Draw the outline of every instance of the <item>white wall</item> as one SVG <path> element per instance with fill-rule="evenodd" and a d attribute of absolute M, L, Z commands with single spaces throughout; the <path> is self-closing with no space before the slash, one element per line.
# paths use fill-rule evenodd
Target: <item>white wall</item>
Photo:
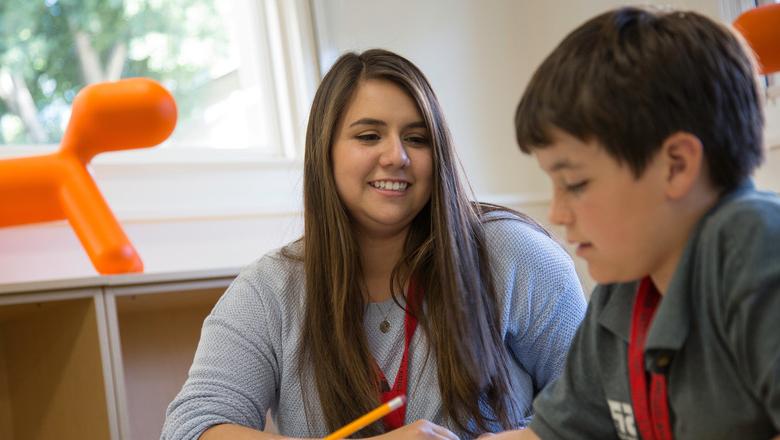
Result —
<path fill-rule="evenodd" d="M 550 185 L 533 160 L 521 154 L 515 145 L 512 122 L 515 106 L 534 69 L 566 33 L 591 16 L 624 2 L 607 0 L 577 1 L 551 0 L 520 1 L 516 0 L 312 0 L 320 39 L 320 48 L 325 68 L 343 51 L 383 47 L 406 55 L 427 74 L 441 100 L 469 181 L 480 199 L 499 202 L 524 211 L 544 222 Z M 180 169 L 151 166 L 138 173 L 108 164 L 96 167 L 97 181 L 144 259 L 149 273 L 244 265 L 259 255 L 295 237 L 300 231 L 300 167 L 294 163 L 263 167 L 239 163 L 210 165 L 201 163 Z M 30 280 L 85 276 L 95 273 L 66 224 L 0 228 L 0 283 Z M 719 0 L 679 0 L 663 2 L 719 18 Z M 780 150 L 773 150 L 774 161 L 759 172 L 758 183 L 780 190 Z M 182 176 L 176 185 L 156 185 L 162 172 Z M 130 193 L 146 193 L 149 204 L 140 207 Z M 592 285 L 581 262 L 577 262 L 587 290 Z M 776 105 L 771 115 L 780 127 L 780 115 Z M 185 199 L 176 195 L 183 191 L 191 196 Z"/>
<path fill-rule="evenodd" d="M 513 119 L 515 108 L 524 89 L 535 69 L 564 36 L 588 18 L 614 7 L 626 4 L 654 4 L 694 10 L 720 21 L 720 2 L 715 0 L 633 1 L 595 0 L 587 1 L 554 0 L 538 1 L 499 0 L 481 1 L 459 0 L 313 0 L 324 68 L 329 67 L 341 52 L 379 47 L 389 49 L 405 56 L 418 65 L 428 77 L 441 101 L 468 178 L 478 198 L 503 203 L 527 213 L 545 224 L 550 185 L 533 159 L 520 153 L 514 140 Z M 589 291 L 593 284 L 582 261 L 576 262 L 585 290 Z M 761 175 L 764 181 L 780 173 L 768 172 Z M 557 228 L 550 228 L 561 238 L 563 232 Z"/>
<path fill-rule="evenodd" d="M 549 185 L 532 159 L 521 154 L 515 145 L 512 119 L 517 103 L 534 70 L 564 36 L 588 18 L 617 6 L 631 4 L 666 6 L 697 11 L 719 21 L 722 15 L 720 0 L 665 0 L 629 1 L 605 0 L 575 1 L 566 0 L 530 1 L 504 0 L 479 1 L 469 0 L 313 0 L 324 70 L 343 52 L 379 47 L 395 51 L 409 58 L 425 72 L 442 102 L 467 175 L 478 197 L 516 203 L 530 200 L 535 203 L 548 197 Z M 771 126 L 767 138 L 771 145 L 780 146 L 780 107 L 776 101 L 767 110 L 767 119 Z M 771 177 L 780 175 L 779 160 L 771 160 L 758 174 L 758 182 L 775 189 L 780 188 Z"/>
<path fill-rule="evenodd" d="M 607 0 L 577 1 L 560 0 L 532 1 L 502 0 L 479 1 L 469 0 L 314 0 L 323 64 L 326 69 L 344 51 L 379 47 L 398 52 L 417 64 L 430 80 L 442 103 L 467 174 L 478 197 L 538 198 L 547 196 L 549 188 L 535 161 L 521 154 L 514 141 L 513 115 L 521 94 L 533 71 L 566 34 L 591 16 L 625 2 Z M 717 18 L 720 6 L 717 0 L 664 1 L 685 8 L 692 8 Z"/>

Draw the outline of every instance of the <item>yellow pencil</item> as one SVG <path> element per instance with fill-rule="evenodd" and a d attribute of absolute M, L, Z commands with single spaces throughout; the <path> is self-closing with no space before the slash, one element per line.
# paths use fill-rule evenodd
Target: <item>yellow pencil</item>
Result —
<path fill-rule="evenodd" d="M 401 395 L 394 398 L 373 410 L 337 430 L 324 438 L 323 440 L 340 440 L 358 431 L 368 425 L 380 419 L 395 410 L 399 408 L 405 404 L 405 395 Z"/>

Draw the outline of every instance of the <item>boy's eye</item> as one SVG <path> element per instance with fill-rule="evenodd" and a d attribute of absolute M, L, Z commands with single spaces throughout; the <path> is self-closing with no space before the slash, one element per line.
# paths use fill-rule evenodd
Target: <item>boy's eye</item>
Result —
<path fill-rule="evenodd" d="M 586 187 L 589 182 L 587 181 L 589 180 L 584 180 L 579 182 L 571 184 L 565 184 L 564 187 L 565 191 L 573 194 L 577 194 L 582 192 Z"/>

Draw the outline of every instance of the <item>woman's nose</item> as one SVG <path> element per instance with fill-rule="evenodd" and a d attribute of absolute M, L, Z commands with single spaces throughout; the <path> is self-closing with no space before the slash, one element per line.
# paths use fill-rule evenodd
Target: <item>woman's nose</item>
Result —
<path fill-rule="evenodd" d="M 397 138 L 391 138 L 387 144 L 380 158 L 380 164 L 384 167 L 393 167 L 404 168 L 410 164 L 410 159 L 402 140 L 396 137 Z"/>

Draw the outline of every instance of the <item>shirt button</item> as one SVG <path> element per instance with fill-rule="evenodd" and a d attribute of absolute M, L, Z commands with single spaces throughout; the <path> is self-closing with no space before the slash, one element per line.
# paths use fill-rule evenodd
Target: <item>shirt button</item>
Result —
<path fill-rule="evenodd" d="M 661 369 L 668 367 L 671 361 L 671 359 L 669 355 L 663 354 L 665 355 L 660 355 L 656 360 L 656 366 Z"/>

